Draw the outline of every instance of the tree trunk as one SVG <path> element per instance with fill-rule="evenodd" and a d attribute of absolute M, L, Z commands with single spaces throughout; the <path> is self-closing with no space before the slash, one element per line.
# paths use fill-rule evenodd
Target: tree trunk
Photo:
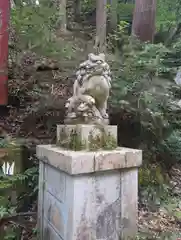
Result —
<path fill-rule="evenodd" d="M 98 53 L 102 53 L 106 51 L 106 35 L 107 17 L 107 0 L 97 0 L 96 3 L 96 39 L 95 44 L 96 52 Z"/>
<path fill-rule="evenodd" d="M 132 30 L 132 35 L 137 37 L 139 40 L 144 41 L 148 41 L 153 42 L 154 38 L 155 30 L 155 22 L 156 4 L 156 0 L 136 0 L 135 3 L 135 7 L 133 19 Z"/>
<path fill-rule="evenodd" d="M 81 13 L 81 0 L 75 0 L 75 19 L 78 20 L 79 20 Z"/>
<path fill-rule="evenodd" d="M 117 20 L 118 22 L 117 16 L 117 12 L 118 0 L 109 0 L 110 2 L 110 29 L 112 30 L 116 30 L 117 28 Z"/>
<path fill-rule="evenodd" d="M 59 29 L 61 32 L 66 32 L 67 28 L 67 16 L 66 7 L 67 1 L 65 0 L 60 0 L 56 1 L 58 6 L 57 6 L 60 12 L 60 16 Z"/>

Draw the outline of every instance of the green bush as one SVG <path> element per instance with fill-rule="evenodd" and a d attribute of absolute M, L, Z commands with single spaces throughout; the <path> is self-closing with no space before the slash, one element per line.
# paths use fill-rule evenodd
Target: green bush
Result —
<path fill-rule="evenodd" d="M 28 50 L 32 52 L 36 52 L 38 54 L 42 56 L 53 57 L 57 57 L 59 60 L 61 56 L 65 56 L 69 53 L 70 49 L 70 45 L 61 39 L 61 40 L 56 37 L 56 33 L 58 25 L 61 20 L 61 12 L 56 9 L 55 7 L 44 4 L 38 5 L 32 4 L 28 4 L 30 5 L 21 6 L 11 9 L 11 24 L 12 28 L 15 32 L 13 42 L 17 51 Z"/>
<path fill-rule="evenodd" d="M 179 110 L 175 103 L 178 102 L 181 90 L 175 86 L 177 85 L 170 79 L 171 73 L 176 67 L 165 63 L 168 59 L 167 56 L 173 54 L 173 52 L 176 48 L 172 46 L 170 49 L 166 48 L 163 44 L 142 44 L 138 42 L 136 44 L 133 40 L 131 44 L 124 46 L 122 56 L 118 61 L 113 64 L 114 77 L 112 85 L 113 89 L 110 102 L 113 108 L 122 113 L 128 113 L 133 120 L 135 122 L 139 123 L 140 131 L 140 135 L 137 134 L 137 147 L 141 148 L 145 151 L 150 153 L 145 156 L 152 162 L 160 160 L 159 161 L 168 166 L 174 164 L 179 157 L 178 152 L 173 155 L 171 162 L 169 157 L 165 158 L 162 153 L 169 140 L 169 149 L 167 145 L 167 151 L 169 151 L 171 156 L 173 151 L 175 151 L 174 146 L 170 141 L 174 142 L 178 142 L 179 136 L 173 132 L 179 128 L 181 117 L 178 113 Z"/>
<path fill-rule="evenodd" d="M 125 21 L 131 23 L 132 21 L 134 8 L 134 4 L 128 3 L 119 3 L 117 8 L 118 18 L 118 22 L 123 21 Z"/>

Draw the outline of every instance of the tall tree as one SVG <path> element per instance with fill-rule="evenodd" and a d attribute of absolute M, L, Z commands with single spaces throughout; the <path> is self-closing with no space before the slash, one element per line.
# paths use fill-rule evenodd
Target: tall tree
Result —
<path fill-rule="evenodd" d="M 48 1 L 47 3 L 48 5 L 48 2 L 50 2 L 50 8 L 52 4 L 55 8 L 56 7 L 60 14 L 59 23 L 58 21 L 59 27 L 60 32 L 66 32 L 67 28 L 67 13 L 66 8 L 67 4 L 67 0 L 52 0 L 52 1 Z"/>
<path fill-rule="evenodd" d="M 136 36 L 138 38 L 142 41 L 148 41 L 153 42 L 155 31 L 155 24 L 156 4 L 156 0 L 136 0 L 135 3 L 135 7 L 133 19 L 132 30 L 132 35 Z"/>
<path fill-rule="evenodd" d="M 61 31 L 65 32 L 67 29 L 67 14 L 66 9 L 67 1 L 65 0 L 60 0 L 59 3 L 59 7 L 61 16 L 60 23 L 60 31 Z"/>
<path fill-rule="evenodd" d="M 76 20 L 79 20 L 79 18 L 81 14 L 81 0 L 74 0 L 75 2 L 75 16 Z"/>
<path fill-rule="evenodd" d="M 107 0 L 97 0 L 96 3 L 96 38 L 95 47 L 97 52 L 102 53 L 106 51 L 106 36 L 107 18 Z"/>
<path fill-rule="evenodd" d="M 109 0 L 110 4 L 110 26 L 111 30 L 116 30 L 117 26 L 117 20 L 118 22 L 117 14 L 118 0 Z"/>

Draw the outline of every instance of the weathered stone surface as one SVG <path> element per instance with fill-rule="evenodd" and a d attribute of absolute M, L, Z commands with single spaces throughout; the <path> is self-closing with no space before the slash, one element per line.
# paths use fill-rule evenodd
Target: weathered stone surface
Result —
<path fill-rule="evenodd" d="M 42 238 L 39 239 L 43 240 L 63 240 L 60 236 L 54 229 L 48 221 L 44 219 L 44 225 L 43 234 Z"/>
<path fill-rule="evenodd" d="M 48 167 L 46 165 L 44 178 L 45 182 L 45 185 L 46 191 L 50 193 L 52 195 L 56 197 L 60 202 L 64 203 L 66 198 L 65 194 L 66 192 L 66 174 L 62 172 L 63 173 L 61 173 L 54 168 Z"/>
<path fill-rule="evenodd" d="M 127 169 L 126 171 L 121 172 L 121 214 L 120 231 L 121 239 L 129 239 L 130 236 L 134 236 L 137 231 L 138 208 L 138 169 L 132 168 L 131 169 Z"/>
<path fill-rule="evenodd" d="M 40 160 L 39 193 L 39 216 L 40 240 L 114 240 L 134 238 L 137 231 L 137 213 L 138 179 L 138 168 L 142 162 L 142 151 L 138 150 L 118 147 L 114 150 L 104 151 L 74 151 L 66 150 L 56 146 L 50 145 L 41 145 L 37 147 L 37 156 Z M 87 134 L 92 127 L 88 125 L 84 125 L 79 128 L 82 130 L 81 138 L 86 138 Z M 110 127 L 112 134 L 117 134 L 117 129 Z M 57 131 L 59 132 L 62 126 L 58 126 Z M 68 130 L 76 126 L 69 126 Z"/>
<path fill-rule="evenodd" d="M 108 151 L 89 152 L 85 151 L 68 151 L 52 145 L 38 145 L 37 148 L 37 157 L 42 161 L 52 166 L 70 174 L 81 174 L 85 173 L 110 170 L 137 167 L 141 165 L 142 161 L 142 150 L 137 150 L 125 148 L 117 148 L 116 150 Z"/>
<path fill-rule="evenodd" d="M 65 123 L 70 124 L 80 123 L 81 124 L 91 124 L 95 123 L 107 125 L 109 122 L 109 117 L 107 113 L 107 103 L 111 86 L 111 74 L 109 66 L 105 61 L 105 55 L 103 54 L 95 55 L 92 53 L 88 55 L 88 60 L 80 64 L 79 68 L 76 74 L 76 79 L 73 86 L 73 96 L 67 100 L 65 107 L 67 110 L 67 114 L 65 119 Z"/>
<path fill-rule="evenodd" d="M 74 191 L 75 195 L 74 200 L 74 225 L 73 230 L 74 236 L 76 240 L 83 239 L 94 239 L 119 240 L 119 230 L 120 210 L 120 205 L 121 199 L 120 190 L 121 186 L 120 181 L 120 175 L 119 171 L 114 171 L 107 174 L 103 173 L 97 174 L 90 176 L 86 176 L 76 177 L 74 181 Z"/>
<path fill-rule="evenodd" d="M 49 240 L 56 239 L 54 240 L 68 239 L 72 239 L 72 231 L 73 225 L 72 227 L 73 212 L 74 190 L 72 178 L 67 174 L 58 170 L 58 169 L 54 168 L 47 164 L 43 163 L 44 165 L 44 175 L 40 172 L 41 177 L 44 176 L 44 184 L 44 188 L 39 189 L 39 196 L 43 196 L 43 198 L 39 199 L 39 213 L 41 209 L 41 213 L 39 216 L 40 220 L 38 224 L 40 229 L 40 240 Z"/>
<path fill-rule="evenodd" d="M 125 148 L 117 148 L 117 150 L 111 151 L 110 152 L 106 151 L 95 153 L 95 171 L 102 171 L 116 169 L 120 169 L 136 167 L 140 166 L 142 162 L 142 153 L 140 150 L 136 150 Z"/>
<path fill-rule="evenodd" d="M 44 196 L 41 208 L 44 212 L 41 216 L 42 220 L 43 238 L 39 238 L 42 240 L 59 240 L 63 239 L 70 240 L 90 239 L 103 240 L 119 240 L 119 235 L 124 239 L 128 239 L 129 236 L 134 236 L 137 230 L 137 168 L 133 168 L 125 171 L 116 170 L 105 172 L 102 171 L 97 173 L 82 175 L 71 176 L 57 169 L 53 168 L 48 164 L 45 164 L 45 171 L 50 173 L 43 176 L 46 176 L 45 181 L 45 188 L 40 190 L 40 195 L 42 190 Z M 57 191 L 57 186 L 62 184 L 60 178 L 58 183 L 54 183 L 55 186 L 49 186 L 54 181 L 49 179 L 52 174 L 58 174 L 64 176 L 63 185 L 65 185 L 63 196 L 65 196 L 64 201 L 62 201 L 62 196 Z M 58 180 L 57 176 L 54 180 Z"/>
<path fill-rule="evenodd" d="M 66 230 L 66 222 L 67 214 L 66 210 L 65 205 L 56 199 L 55 196 L 51 195 L 48 191 L 45 191 L 44 195 L 44 217 L 50 224 L 60 236 L 60 237 L 64 239 L 65 238 Z"/>
<path fill-rule="evenodd" d="M 70 174 L 79 174 L 83 173 L 94 172 L 94 154 L 90 152 L 89 153 L 82 151 L 84 152 L 79 152 L 69 151 L 63 150 L 55 146 L 47 145 L 40 145 L 42 146 L 37 146 L 37 154 L 38 158 L 52 166 Z"/>
<path fill-rule="evenodd" d="M 64 141 L 63 137 L 61 137 L 61 135 L 62 131 L 66 131 L 65 132 L 69 137 L 72 131 L 72 130 L 76 130 L 79 134 L 81 141 L 85 143 L 85 148 L 88 148 L 89 138 L 89 137 L 91 133 L 93 137 L 100 136 L 101 136 L 102 132 L 101 129 L 98 128 L 98 126 L 94 125 L 79 124 L 75 125 L 57 125 L 57 141 Z M 106 134 L 110 134 L 115 140 L 117 144 L 117 126 L 110 125 L 106 125 L 104 128 L 104 132 L 105 130 Z"/>
<path fill-rule="evenodd" d="M 38 224 L 40 228 L 40 238 L 42 238 L 43 234 L 43 218 L 44 214 L 43 210 L 44 210 L 43 206 L 44 198 L 44 184 L 45 178 L 44 176 L 45 166 L 44 162 L 40 161 L 39 166 L 39 186 L 38 203 Z"/>

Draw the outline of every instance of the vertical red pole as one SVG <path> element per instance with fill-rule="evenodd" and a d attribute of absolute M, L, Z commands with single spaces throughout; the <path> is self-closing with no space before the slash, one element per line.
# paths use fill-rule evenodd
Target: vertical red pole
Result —
<path fill-rule="evenodd" d="M 10 8 L 10 4 L 9 0 L 0 0 L 0 105 L 7 105 L 8 101 L 8 45 L 9 29 L 8 31 L 9 25 L 9 20 Z"/>

